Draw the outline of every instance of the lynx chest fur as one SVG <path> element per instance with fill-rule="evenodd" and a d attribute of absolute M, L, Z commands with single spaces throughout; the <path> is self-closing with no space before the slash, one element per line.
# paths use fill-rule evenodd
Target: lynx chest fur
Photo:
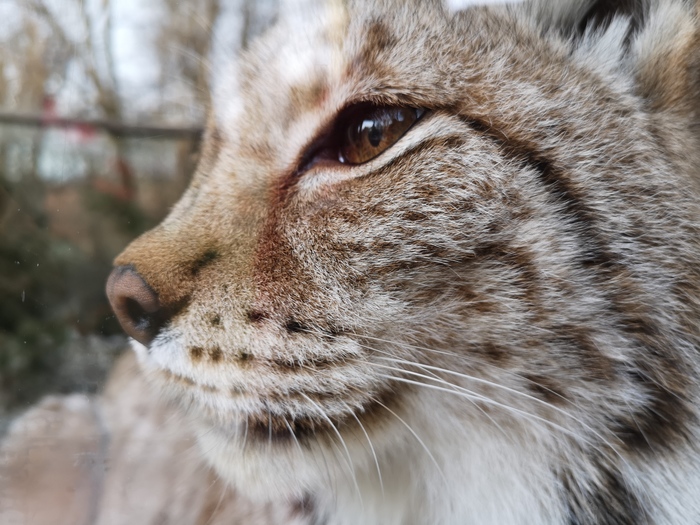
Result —
<path fill-rule="evenodd" d="M 223 478 L 253 498 L 295 506 L 299 522 L 334 525 L 521 524 L 700 524 L 700 283 L 699 136 L 700 40 L 697 5 L 691 0 L 610 1 L 568 0 L 450 9 L 438 1 L 335 1 L 285 18 L 227 71 L 219 74 L 199 168 L 190 188 L 161 225 L 138 239 L 119 256 L 107 287 L 111 302 L 149 377 L 193 416 L 203 453 Z"/>

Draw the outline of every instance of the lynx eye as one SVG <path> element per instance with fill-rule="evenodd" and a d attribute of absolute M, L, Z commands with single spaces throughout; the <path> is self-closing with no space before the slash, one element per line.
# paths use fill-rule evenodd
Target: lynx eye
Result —
<path fill-rule="evenodd" d="M 396 143 L 423 114 L 424 110 L 420 109 L 403 107 L 384 107 L 370 106 L 358 111 L 352 112 L 337 131 L 341 134 L 338 155 L 339 161 L 346 164 L 360 164 L 371 160 Z"/>

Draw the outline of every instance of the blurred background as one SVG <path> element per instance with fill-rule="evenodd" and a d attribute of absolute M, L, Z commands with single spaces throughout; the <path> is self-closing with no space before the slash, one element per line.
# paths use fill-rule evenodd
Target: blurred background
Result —
<path fill-rule="evenodd" d="M 98 390 L 114 359 L 127 344 L 104 296 L 104 284 L 115 255 L 134 237 L 158 223 L 185 188 L 196 165 L 199 142 L 208 107 L 210 79 L 226 60 L 231 60 L 274 20 L 279 10 L 278 0 L 1 0 L 0 5 L 0 437 L 10 419 L 47 393 L 92 392 Z"/>

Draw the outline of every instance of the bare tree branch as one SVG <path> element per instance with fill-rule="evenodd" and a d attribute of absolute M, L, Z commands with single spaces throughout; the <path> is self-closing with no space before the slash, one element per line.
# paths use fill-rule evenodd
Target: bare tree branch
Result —
<path fill-rule="evenodd" d="M 175 127 L 153 126 L 131 125 L 111 120 L 101 119 L 54 118 L 48 119 L 41 116 L 16 113 L 0 113 L 0 124 L 5 124 L 36 127 L 81 128 L 95 128 L 100 129 L 116 137 L 138 137 L 156 139 L 189 138 L 198 139 L 202 133 L 202 128 L 196 127 Z"/>

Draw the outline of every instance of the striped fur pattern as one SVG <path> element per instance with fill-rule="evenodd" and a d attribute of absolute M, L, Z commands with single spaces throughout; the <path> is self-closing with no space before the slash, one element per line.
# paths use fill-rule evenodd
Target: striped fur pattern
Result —
<path fill-rule="evenodd" d="M 691 0 L 598 1 L 586 0 L 537 1 L 450 10 L 437 1 L 330 1 L 282 21 L 218 79 L 200 166 L 191 186 L 165 222 L 130 245 L 116 263 L 134 265 L 173 316 L 149 347 L 134 343 L 143 368 L 194 417 L 203 453 L 225 479 L 254 498 L 292 505 L 310 523 L 334 525 L 515 524 L 700 524 L 700 377 L 700 249 L 698 196 L 698 6 Z M 344 108 L 364 102 L 426 109 L 425 114 L 396 144 L 365 164 L 308 163 L 308 156 Z"/>

